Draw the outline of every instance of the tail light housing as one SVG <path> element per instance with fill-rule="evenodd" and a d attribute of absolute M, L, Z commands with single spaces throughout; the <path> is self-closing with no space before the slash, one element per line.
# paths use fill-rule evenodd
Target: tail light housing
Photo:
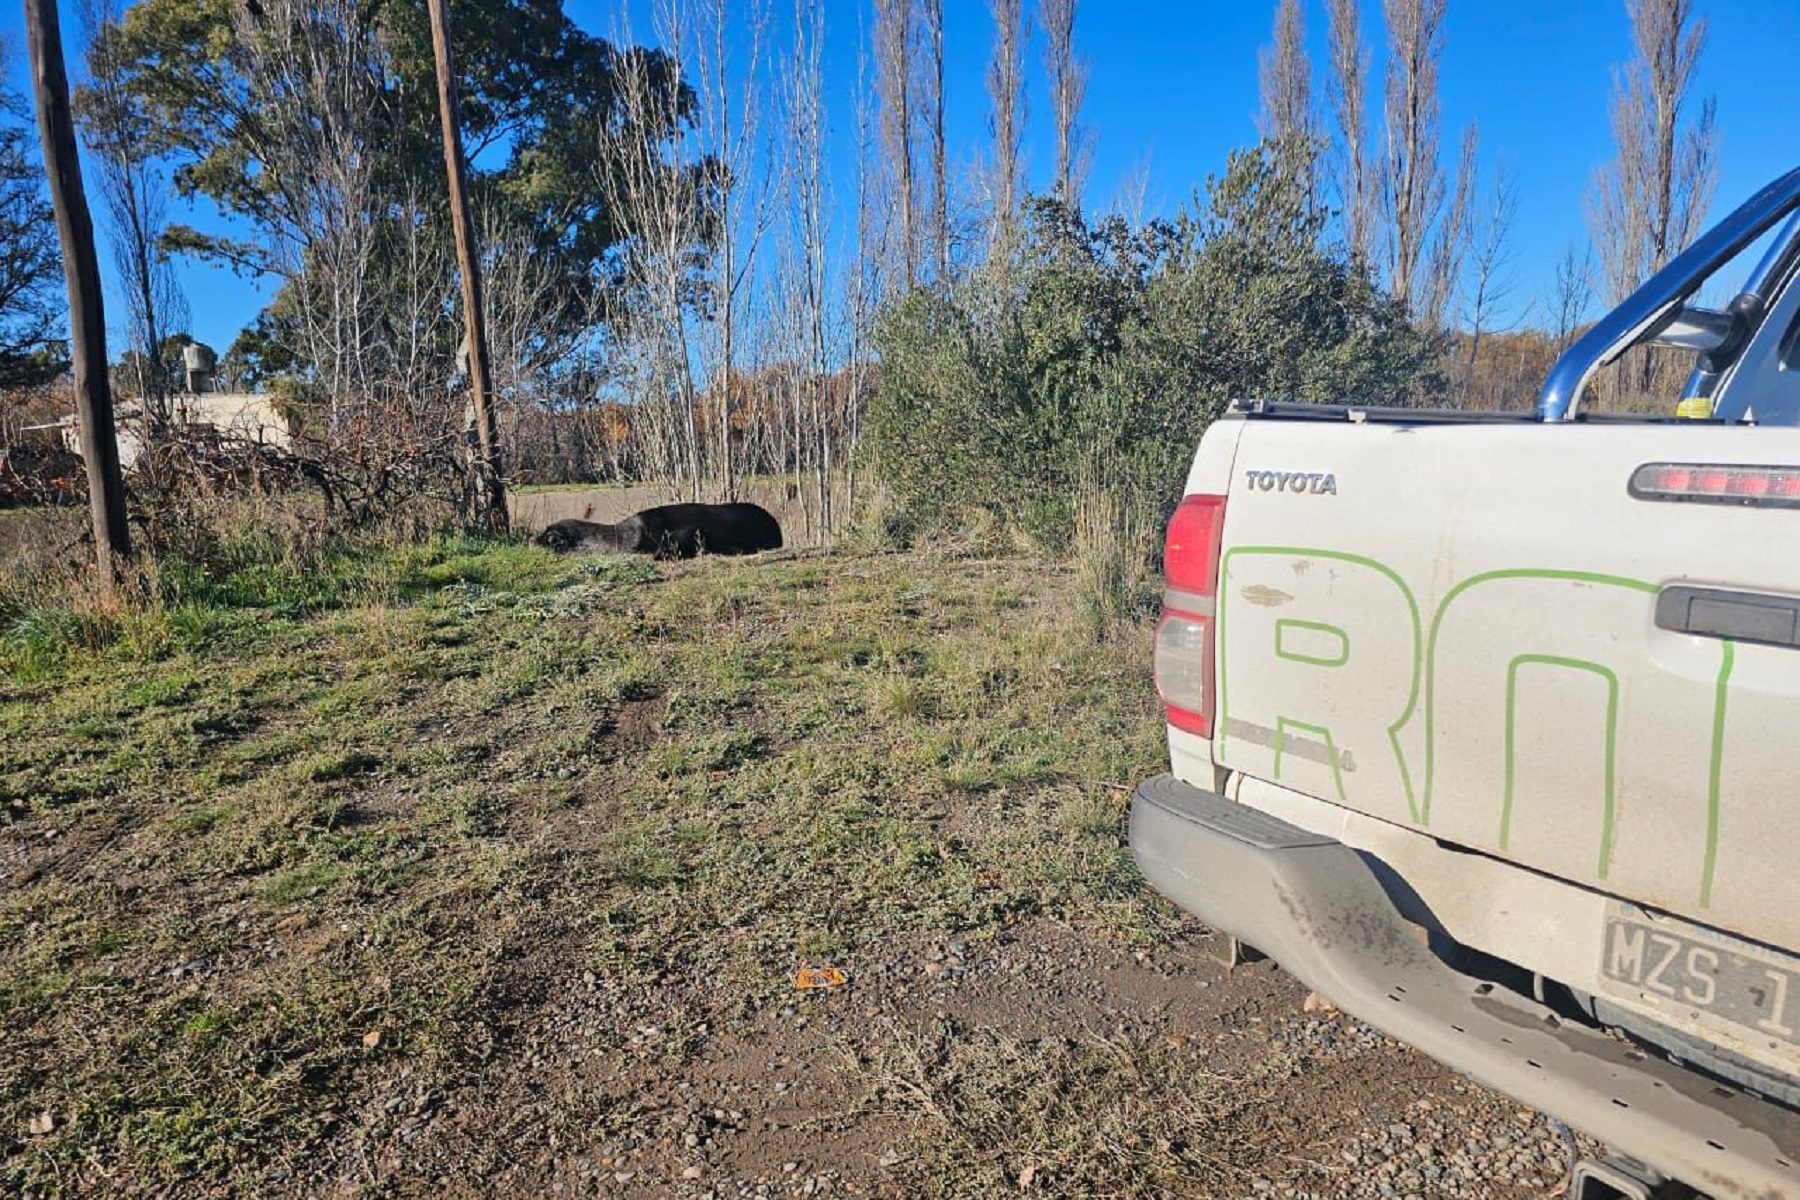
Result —
<path fill-rule="evenodd" d="M 1156 631 L 1154 655 L 1154 680 L 1171 726 L 1205 737 L 1212 737 L 1215 693 L 1214 646 L 1215 611 L 1226 497 L 1207 493 L 1185 496 L 1170 520 L 1164 554 L 1165 591 L 1163 612 Z"/>
<path fill-rule="evenodd" d="M 1628 493 L 1636 499 L 1780 507 L 1800 507 L 1800 467 L 1693 463 L 1649 463 L 1638 467 L 1630 477 Z"/>

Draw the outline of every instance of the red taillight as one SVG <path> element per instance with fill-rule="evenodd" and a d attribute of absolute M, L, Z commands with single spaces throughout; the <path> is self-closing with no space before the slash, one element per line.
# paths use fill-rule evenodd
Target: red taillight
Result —
<path fill-rule="evenodd" d="M 1157 629 L 1154 657 L 1155 682 L 1171 726 L 1205 737 L 1212 737 L 1214 700 L 1213 627 L 1226 497 L 1219 495 L 1190 495 L 1180 503 L 1169 524 L 1163 565 L 1166 585 L 1164 612 Z"/>
<path fill-rule="evenodd" d="M 1629 493 L 1639 499 L 1685 501 L 1791 507 L 1800 503 L 1800 467 L 1778 466 L 1743 466 L 1723 464 L 1695 464 L 1653 463 L 1638 467 L 1630 479 Z"/>
<path fill-rule="evenodd" d="M 1215 588 L 1225 504 L 1224 495 L 1197 495 L 1184 497 L 1171 519 L 1166 538 L 1164 561 L 1165 580 L 1170 588 L 1211 597 Z"/>

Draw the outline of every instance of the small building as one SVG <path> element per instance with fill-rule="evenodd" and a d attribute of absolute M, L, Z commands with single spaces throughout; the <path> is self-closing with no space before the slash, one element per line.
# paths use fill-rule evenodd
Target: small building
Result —
<path fill-rule="evenodd" d="M 177 394 L 171 398 L 174 418 L 178 423 L 210 426 L 224 435 L 285 450 L 292 447 L 293 431 L 288 421 L 278 410 L 275 397 L 269 393 L 201 392 Z"/>
<path fill-rule="evenodd" d="M 181 392 L 170 397 L 171 420 L 178 425 L 208 427 L 227 439 L 284 450 L 292 449 L 293 429 L 278 409 L 275 397 L 269 393 Z M 145 416 L 141 402 L 133 400 L 120 403 L 115 409 L 115 424 L 121 468 L 129 472 L 142 454 Z M 64 446 L 78 456 L 81 452 L 79 430 L 72 414 L 57 422 Z"/>

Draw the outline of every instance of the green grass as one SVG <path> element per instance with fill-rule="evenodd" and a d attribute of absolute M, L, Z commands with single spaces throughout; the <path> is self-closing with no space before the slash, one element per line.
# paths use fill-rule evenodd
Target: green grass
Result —
<path fill-rule="evenodd" d="M 922 934 L 983 937 L 1037 913 L 1130 945 L 1160 936 L 1173 918 L 1143 893 L 1123 847 L 1124 796 L 1118 789 L 1161 761 L 1160 728 L 1144 674 L 1148 631 L 1095 641 L 1056 568 L 893 556 L 657 564 L 639 559 L 567 560 L 520 543 L 444 538 L 419 547 L 339 547 L 304 556 L 243 548 L 205 568 L 166 569 L 154 603 L 116 609 L 15 589 L 0 607 L 0 847 L 26 865 L 0 905 L 0 1193 L 248 1194 L 271 1165 L 305 1159 L 330 1126 L 402 1069 L 421 1088 L 480 1069 L 495 1036 L 566 972 L 633 989 L 671 978 L 706 980 L 726 1014 L 780 1002 L 793 965 L 826 957 L 857 973 L 887 940 Z M 992 1118 L 939 1136 L 948 1153 L 986 1154 Z M 1005 1094 L 1037 1105 L 1043 1088 L 1019 1077 Z M 1094 1062 L 1058 1062 L 1068 1079 L 1094 1076 Z M 25 1132 L 40 1112 L 58 1114 L 52 1134 Z"/>

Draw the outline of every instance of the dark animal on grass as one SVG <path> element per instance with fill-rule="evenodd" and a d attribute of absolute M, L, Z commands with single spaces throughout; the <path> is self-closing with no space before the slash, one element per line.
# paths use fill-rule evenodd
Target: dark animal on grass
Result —
<path fill-rule="evenodd" d="M 719 504 L 677 504 L 648 508 L 613 525 L 568 518 L 551 523 L 536 539 L 539 544 L 560 552 L 613 553 L 641 553 L 663 558 L 687 558 L 702 554 L 739 555 L 781 548 L 783 535 L 775 517 L 759 505 L 748 503 Z"/>

